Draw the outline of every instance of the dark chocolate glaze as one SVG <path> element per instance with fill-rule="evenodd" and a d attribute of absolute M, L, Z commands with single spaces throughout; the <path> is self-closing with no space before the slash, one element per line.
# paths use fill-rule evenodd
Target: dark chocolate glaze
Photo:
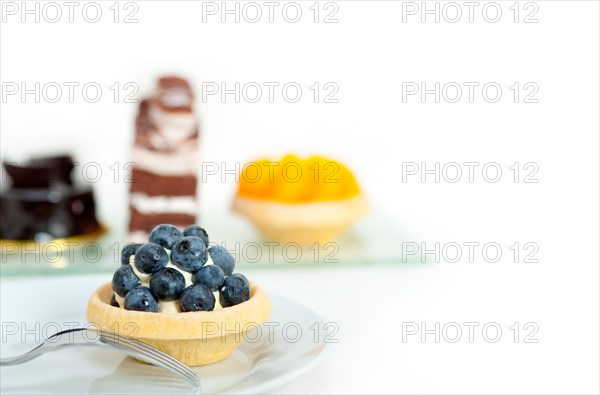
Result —
<path fill-rule="evenodd" d="M 175 76 L 161 77 L 158 83 L 158 91 L 153 99 L 155 104 L 163 110 L 170 112 L 192 112 L 193 96 L 189 83 L 183 78 Z M 176 95 L 180 97 L 178 104 L 174 105 L 169 103 L 169 96 Z M 184 98 L 186 100 L 180 100 Z"/>
<path fill-rule="evenodd" d="M 73 163 L 68 156 L 37 159 L 33 160 L 20 166 L 16 164 L 4 163 L 4 166 L 12 180 L 12 188 L 0 194 L 0 239 L 21 240 L 44 240 L 67 237 L 91 233 L 98 230 L 100 226 L 95 215 L 95 203 L 92 189 L 88 187 L 77 187 L 72 184 L 71 175 Z"/>

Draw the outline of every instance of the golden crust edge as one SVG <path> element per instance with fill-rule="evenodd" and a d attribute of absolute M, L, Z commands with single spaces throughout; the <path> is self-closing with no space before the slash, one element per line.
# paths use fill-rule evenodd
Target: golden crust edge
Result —
<path fill-rule="evenodd" d="M 369 211 L 369 204 L 365 197 L 361 194 L 355 197 L 331 201 L 323 201 L 304 203 L 283 203 L 275 201 L 255 199 L 246 197 L 236 196 L 232 202 L 233 210 L 247 217 L 260 226 L 268 226 L 276 228 L 286 228 L 290 227 L 311 229 L 317 227 L 327 226 L 331 227 L 346 226 Z"/>
<path fill-rule="evenodd" d="M 161 340 L 181 340 L 204 339 L 224 336 L 233 332 L 244 332 L 265 322 L 270 316 L 272 309 L 272 305 L 265 292 L 259 287 L 251 283 L 250 288 L 251 296 L 249 300 L 240 304 L 215 311 L 205 312 L 171 313 L 150 313 L 126 310 L 109 305 L 113 292 L 111 283 L 106 283 L 97 289 L 92 295 L 88 303 L 86 316 L 89 323 L 103 330 L 116 331 L 125 336 Z"/>

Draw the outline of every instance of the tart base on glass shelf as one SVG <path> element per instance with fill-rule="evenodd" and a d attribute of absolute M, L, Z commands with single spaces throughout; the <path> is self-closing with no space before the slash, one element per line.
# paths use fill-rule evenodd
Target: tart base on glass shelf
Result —
<path fill-rule="evenodd" d="M 172 356 L 188 366 L 197 366 L 211 364 L 227 358 L 238 346 L 247 332 L 265 322 L 271 314 L 272 306 L 266 294 L 260 287 L 250 283 L 250 299 L 237 305 L 213 311 L 203 311 L 180 313 L 153 313 L 127 310 L 110 305 L 113 294 L 112 284 L 107 283 L 96 290 L 90 299 L 87 309 L 87 320 L 93 325 L 103 330 L 112 331 L 120 331 L 120 334 L 134 338 L 150 345 Z"/>
<path fill-rule="evenodd" d="M 273 201 L 247 198 L 237 196 L 233 203 L 233 210 L 250 219 L 259 230 L 270 240 L 282 242 L 294 242 L 305 245 L 317 242 L 322 243 L 333 241 L 350 227 L 355 220 L 366 213 L 370 207 L 364 196 L 360 195 L 355 197 L 333 201 L 325 201 L 305 203 L 282 203 Z"/>
<path fill-rule="evenodd" d="M 94 242 L 107 233 L 108 229 L 105 225 L 99 224 L 98 229 L 89 233 L 76 235 L 60 238 L 50 239 L 46 241 L 24 240 L 18 240 L 0 239 L 0 252 L 8 254 L 13 253 L 16 251 L 42 251 L 46 246 L 51 245 L 52 251 L 55 251 L 59 253 L 68 253 L 70 249 L 84 246 L 85 244 Z"/>

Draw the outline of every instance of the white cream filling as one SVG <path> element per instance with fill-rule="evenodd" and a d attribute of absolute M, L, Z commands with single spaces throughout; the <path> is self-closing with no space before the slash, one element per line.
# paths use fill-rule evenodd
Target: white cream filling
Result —
<path fill-rule="evenodd" d="M 125 302 L 125 298 L 120 296 L 119 295 L 115 293 L 115 299 L 119 306 L 124 306 Z"/>
<path fill-rule="evenodd" d="M 193 112 L 174 112 L 164 111 L 156 106 L 151 106 L 149 110 L 149 116 L 153 123 L 159 130 L 159 134 L 163 136 L 166 141 L 171 143 L 184 140 L 193 135 L 196 131 L 196 119 Z"/>
<path fill-rule="evenodd" d="M 134 262 L 135 257 L 136 256 L 132 255 L 129 260 L 129 264 L 132 268 L 135 274 L 139 279 L 142 284 L 143 285 L 149 287 L 150 275 L 151 274 L 146 274 L 139 271 L 136 266 Z"/>
<path fill-rule="evenodd" d="M 130 203 L 137 211 L 144 214 L 163 213 L 181 213 L 185 214 L 196 215 L 198 210 L 197 202 L 195 198 L 190 196 L 161 196 L 151 197 L 142 193 L 130 193 Z"/>
<path fill-rule="evenodd" d="M 180 313 L 181 309 L 178 300 L 174 301 L 158 301 L 159 307 L 159 311 L 162 313 Z M 140 280 L 141 285 L 149 288 L 150 287 L 149 283 L 151 275 L 142 273 L 136 268 L 134 261 L 135 257 L 133 254 L 129 260 L 129 264 L 136 275 Z M 170 259 L 170 250 L 165 249 L 169 257 L 169 261 L 166 267 L 173 268 L 182 274 L 185 280 L 185 286 L 186 288 L 193 285 L 192 279 L 193 274 L 186 271 L 182 270 L 173 264 Z M 212 293 L 215 297 L 215 303 L 214 310 L 222 309 L 219 298 L 219 292 L 217 291 Z M 119 303 L 120 308 L 124 308 L 125 305 L 124 298 L 115 293 L 115 300 Z M 209 254 L 208 259 L 204 266 L 214 264 Z"/>
<path fill-rule="evenodd" d="M 180 313 L 181 311 L 180 306 L 178 301 L 160 301 L 159 304 L 159 311 L 162 313 Z"/>
<path fill-rule="evenodd" d="M 191 105 L 193 100 L 191 94 L 188 89 L 178 88 L 171 88 L 164 92 L 160 92 L 160 100 L 164 106 L 171 107 L 182 107 Z"/>
<path fill-rule="evenodd" d="M 196 144 L 191 144 L 182 147 L 175 152 L 177 153 L 154 151 L 135 145 L 132 151 L 132 162 L 141 170 L 145 170 L 152 173 L 162 175 L 173 175 L 180 176 L 191 175 L 195 176 L 198 172 L 198 154 Z"/>

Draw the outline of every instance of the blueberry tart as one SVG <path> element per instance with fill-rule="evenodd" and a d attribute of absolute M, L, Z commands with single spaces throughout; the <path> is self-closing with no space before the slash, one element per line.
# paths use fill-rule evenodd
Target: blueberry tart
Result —
<path fill-rule="evenodd" d="M 200 366 L 223 360 L 232 353 L 242 340 L 247 332 L 265 322 L 271 314 L 271 303 L 262 289 L 247 280 L 246 276 L 235 272 L 235 261 L 227 250 L 217 245 L 207 245 L 208 237 L 204 229 L 194 226 L 191 231 L 182 231 L 171 225 L 163 224 L 154 228 L 147 243 L 125 245 L 122 250 L 121 265 L 115 272 L 111 283 L 104 284 L 92 296 L 87 307 L 87 318 L 90 323 L 104 330 L 119 331 L 123 334 L 138 339 L 167 353 L 189 366 Z"/>

